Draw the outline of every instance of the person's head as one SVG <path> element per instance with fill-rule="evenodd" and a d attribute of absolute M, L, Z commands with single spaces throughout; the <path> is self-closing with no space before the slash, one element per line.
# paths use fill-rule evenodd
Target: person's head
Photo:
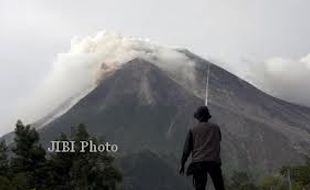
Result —
<path fill-rule="evenodd" d="M 209 110 L 207 106 L 200 106 L 194 114 L 194 118 L 195 118 L 200 122 L 206 122 L 212 117 L 209 112 Z"/>

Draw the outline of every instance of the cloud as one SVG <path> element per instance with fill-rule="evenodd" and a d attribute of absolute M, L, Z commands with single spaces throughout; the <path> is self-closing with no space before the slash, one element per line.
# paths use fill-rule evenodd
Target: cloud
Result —
<path fill-rule="evenodd" d="M 308 69 L 310 70 L 310 54 L 308 54 L 308 55 L 301 59 L 301 62 L 305 64 Z"/>
<path fill-rule="evenodd" d="M 268 59 L 262 64 L 256 64 L 252 68 L 249 75 L 248 80 L 255 84 L 260 88 L 269 93 L 276 96 L 291 102 L 297 103 L 303 105 L 310 106 L 310 90 L 309 86 L 310 76 L 310 54 L 309 54 L 299 59 L 291 59 L 280 57 L 275 57 Z"/>
<path fill-rule="evenodd" d="M 157 65 L 167 71 L 174 71 L 182 79 L 194 78 L 192 62 L 187 56 L 173 48 L 162 46 L 150 40 L 131 37 L 125 37 L 116 33 L 100 32 L 92 35 L 81 37 L 74 37 L 71 41 L 70 49 L 67 52 L 58 54 L 53 64 L 49 73 L 36 90 L 25 100 L 20 103 L 19 109 L 20 117 L 28 123 L 36 121 L 51 112 L 58 107 L 64 102 L 70 100 L 70 104 L 63 108 L 62 113 L 93 89 L 101 80 L 132 59 L 138 57 L 143 58 Z M 228 64 L 227 69 L 232 72 L 246 79 L 265 91 L 271 94 L 284 99 L 301 104 L 310 106 L 310 91 L 307 87 L 310 80 L 310 54 L 300 59 L 296 60 L 277 57 L 271 58 L 267 60 L 262 64 L 254 64 L 250 66 Z M 193 81 L 195 80 L 182 80 L 184 81 Z"/>
<path fill-rule="evenodd" d="M 51 70 L 44 80 L 30 97 L 20 103 L 19 109 L 20 117 L 28 122 L 36 121 L 52 111 L 68 100 L 72 101 L 72 105 L 85 95 L 97 85 L 100 80 L 112 73 L 118 68 L 132 59 L 140 57 L 148 60 L 168 71 L 174 69 L 180 68 L 180 72 L 188 73 L 189 69 L 185 65 L 190 65 L 191 61 L 183 54 L 173 49 L 159 45 L 147 39 L 142 39 L 131 37 L 125 37 L 116 33 L 100 32 L 93 35 L 82 37 L 74 37 L 71 41 L 71 45 L 68 52 L 58 54 L 55 61 L 52 65 Z M 63 111 L 70 108 L 69 104 Z"/>

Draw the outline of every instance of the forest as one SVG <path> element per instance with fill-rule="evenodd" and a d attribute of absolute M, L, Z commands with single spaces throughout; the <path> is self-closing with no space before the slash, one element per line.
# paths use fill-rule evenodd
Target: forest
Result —
<path fill-rule="evenodd" d="M 127 189 L 122 184 L 123 177 L 122 171 L 115 162 L 115 158 L 110 152 L 93 152 L 89 151 L 81 152 L 57 152 L 51 153 L 46 151 L 40 143 L 40 136 L 36 129 L 29 125 L 25 125 L 20 121 L 18 121 L 15 128 L 15 135 L 14 142 L 8 146 L 3 140 L 0 144 L 0 189 L 3 190 L 97 190 L 108 190 Z M 305 163 L 301 165 L 288 166 L 284 166 L 277 172 L 271 175 L 257 178 L 245 171 L 233 171 L 231 176 L 225 176 L 226 190 L 310 190 L 310 159 L 307 157 Z M 62 141 L 91 141 L 97 145 L 103 142 L 103 140 L 90 136 L 85 125 L 81 124 L 73 128 L 71 135 L 61 134 L 57 140 Z M 80 149 L 81 143 L 74 143 L 75 149 Z"/>

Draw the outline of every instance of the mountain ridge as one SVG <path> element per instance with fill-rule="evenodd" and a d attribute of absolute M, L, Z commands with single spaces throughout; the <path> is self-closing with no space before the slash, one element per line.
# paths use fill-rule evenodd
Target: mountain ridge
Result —
<path fill-rule="evenodd" d="M 191 53 L 188 58 L 194 64 L 186 70 L 180 68 L 165 70 L 165 66 L 140 58 L 133 59 L 124 64 L 112 74 L 102 80 L 99 85 L 79 101 L 65 113 L 48 124 L 39 129 L 42 141 L 46 147 L 49 140 L 53 140 L 61 133 L 71 133 L 71 127 L 81 123 L 86 124 L 90 133 L 96 136 L 104 136 L 106 140 L 119 145 L 121 163 L 126 165 L 126 157 L 138 159 L 138 156 L 130 156 L 133 154 L 137 155 L 145 150 L 152 150 L 155 154 L 166 156 L 150 158 L 150 156 L 143 157 L 143 159 L 150 159 L 154 162 L 162 163 L 163 169 L 167 163 L 171 169 L 177 168 L 185 136 L 190 127 L 194 126 L 196 122 L 193 117 L 193 113 L 198 106 L 204 105 L 206 88 L 205 83 L 208 63 L 210 65 L 209 82 L 209 107 L 214 121 L 218 123 L 221 128 L 223 137 L 222 148 L 222 155 L 224 171 L 229 174 L 234 170 L 254 171 L 259 174 L 268 174 L 272 173 L 284 165 L 302 163 L 305 156 L 310 155 L 310 108 L 292 104 L 271 96 L 225 70 Z M 144 182 L 135 181 L 131 183 L 138 185 Z M 159 175 L 161 171 L 154 171 Z M 125 176 L 128 180 L 131 176 Z M 173 181 L 179 181 L 175 177 Z"/>
<path fill-rule="evenodd" d="M 187 131 L 189 126 L 194 125 L 193 117 L 189 113 L 193 113 L 196 107 L 205 103 L 202 95 L 198 96 L 190 89 L 199 87 L 201 92 L 205 92 L 204 73 L 195 79 L 198 86 L 186 86 L 186 82 L 174 77 L 172 72 L 164 71 L 159 66 L 140 58 L 132 60 L 125 64 L 109 78 L 105 80 L 92 92 L 85 97 L 89 102 L 103 97 L 107 98 L 102 102 L 96 103 L 90 102 L 90 106 L 84 103 L 83 99 L 79 102 L 77 107 L 86 107 L 88 112 L 94 109 L 96 114 L 100 113 L 104 118 L 105 108 L 109 111 L 116 106 L 119 112 L 124 112 L 118 107 L 127 106 L 128 113 L 122 113 L 121 116 L 129 120 L 126 115 L 130 115 L 130 108 L 139 110 L 141 107 L 145 106 L 152 110 L 153 102 L 158 102 L 154 106 L 175 105 L 165 116 L 159 116 L 166 121 L 160 125 L 167 126 L 175 126 L 162 129 L 161 133 L 156 133 L 157 127 L 148 129 L 159 136 L 162 141 L 166 138 L 163 134 L 167 135 L 174 139 L 173 142 L 179 144 L 179 152 L 181 148 L 182 137 Z M 262 134 L 251 134 L 255 136 L 263 135 L 268 136 L 268 134 L 263 134 L 262 130 L 274 135 L 281 140 L 283 144 L 287 143 L 288 150 L 283 152 L 307 153 L 307 147 L 303 146 L 302 143 L 307 143 L 308 128 L 307 121 L 308 116 L 306 111 L 305 117 L 290 112 L 290 105 L 296 109 L 293 105 L 274 98 L 259 90 L 243 80 L 212 64 L 210 75 L 209 105 L 215 119 L 222 125 L 228 139 L 232 136 L 240 140 L 249 142 L 252 147 L 253 145 L 251 141 L 242 139 L 252 137 L 247 133 L 252 133 L 255 131 Z M 174 123 L 174 117 L 181 117 L 177 115 L 181 115 L 187 124 L 177 128 L 178 123 Z M 105 131 L 117 139 L 116 135 L 113 131 L 119 127 L 119 126 L 109 130 L 96 128 L 96 134 Z M 115 126 L 109 118 L 102 119 L 98 119 L 104 123 L 108 120 L 109 125 Z M 302 120 L 292 120 L 286 117 L 286 113 Z M 164 86 L 165 83 L 173 84 L 174 90 L 169 91 L 170 85 Z M 81 114 L 73 108 L 70 115 Z M 138 112 L 133 118 L 145 124 L 138 117 Z M 183 110 L 182 104 L 187 104 L 188 108 Z M 143 89 L 145 85 L 148 86 L 148 93 Z M 179 133 L 174 138 L 170 135 L 174 133 Z M 206 66 L 197 64 L 198 69 Z M 133 128 L 139 134 L 141 129 Z M 148 131 L 144 131 L 143 136 L 147 136 Z M 251 124 L 257 128 L 246 127 Z M 83 119 L 88 114 L 83 112 Z M 275 149 L 280 149 L 280 145 L 277 145 Z M 271 138 L 267 143 L 273 143 Z M 162 145 L 153 145 L 158 148 Z M 157 79 L 152 81 L 152 76 Z M 97 92 L 97 96 L 94 96 L 94 92 Z M 153 111 L 146 109 L 148 113 Z M 135 138 L 126 140 L 129 142 Z M 127 129 L 120 127 L 123 131 Z M 260 142 L 262 148 L 264 143 Z M 94 113 L 89 117 L 93 118 Z M 294 123 L 297 127 L 291 126 Z M 172 129 L 177 130 L 177 132 L 170 130 Z M 154 73 L 145 71 L 155 71 Z M 139 108 L 134 108 L 137 104 Z M 237 151 L 238 146 L 234 147 Z M 157 149 L 151 146 L 149 148 Z M 226 125 L 231 122 L 230 126 Z M 230 147 L 227 143 L 225 146 Z M 202 72 L 198 70 L 196 73 Z"/>

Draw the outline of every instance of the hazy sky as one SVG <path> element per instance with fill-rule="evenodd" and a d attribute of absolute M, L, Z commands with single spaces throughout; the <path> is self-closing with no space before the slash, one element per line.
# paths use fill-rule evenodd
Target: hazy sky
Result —
<path fill-rule="evenodd" d="M 310 79 L 310 56 L 306 57 L 310 52 L 310 10 L 310 0 L 304 0 L 164 0 L 112 0 L 108 1 L 102 0 L 0 0 L 0 126 L 0 135 L 13 128 L 17 105 L 30 95 L 50 70 L 57 54 L 68 50 L 72 36 L 93 34 L 101 30 L 119 32 L 125 35 L 147 38 L 166 45 L 185 47 L 206 58 L 214 60 L 219 64 L 233 72 L 249 80 L 269 92 L 282 98 L 310 106 L 310 93 L 307 84 Z"/>

